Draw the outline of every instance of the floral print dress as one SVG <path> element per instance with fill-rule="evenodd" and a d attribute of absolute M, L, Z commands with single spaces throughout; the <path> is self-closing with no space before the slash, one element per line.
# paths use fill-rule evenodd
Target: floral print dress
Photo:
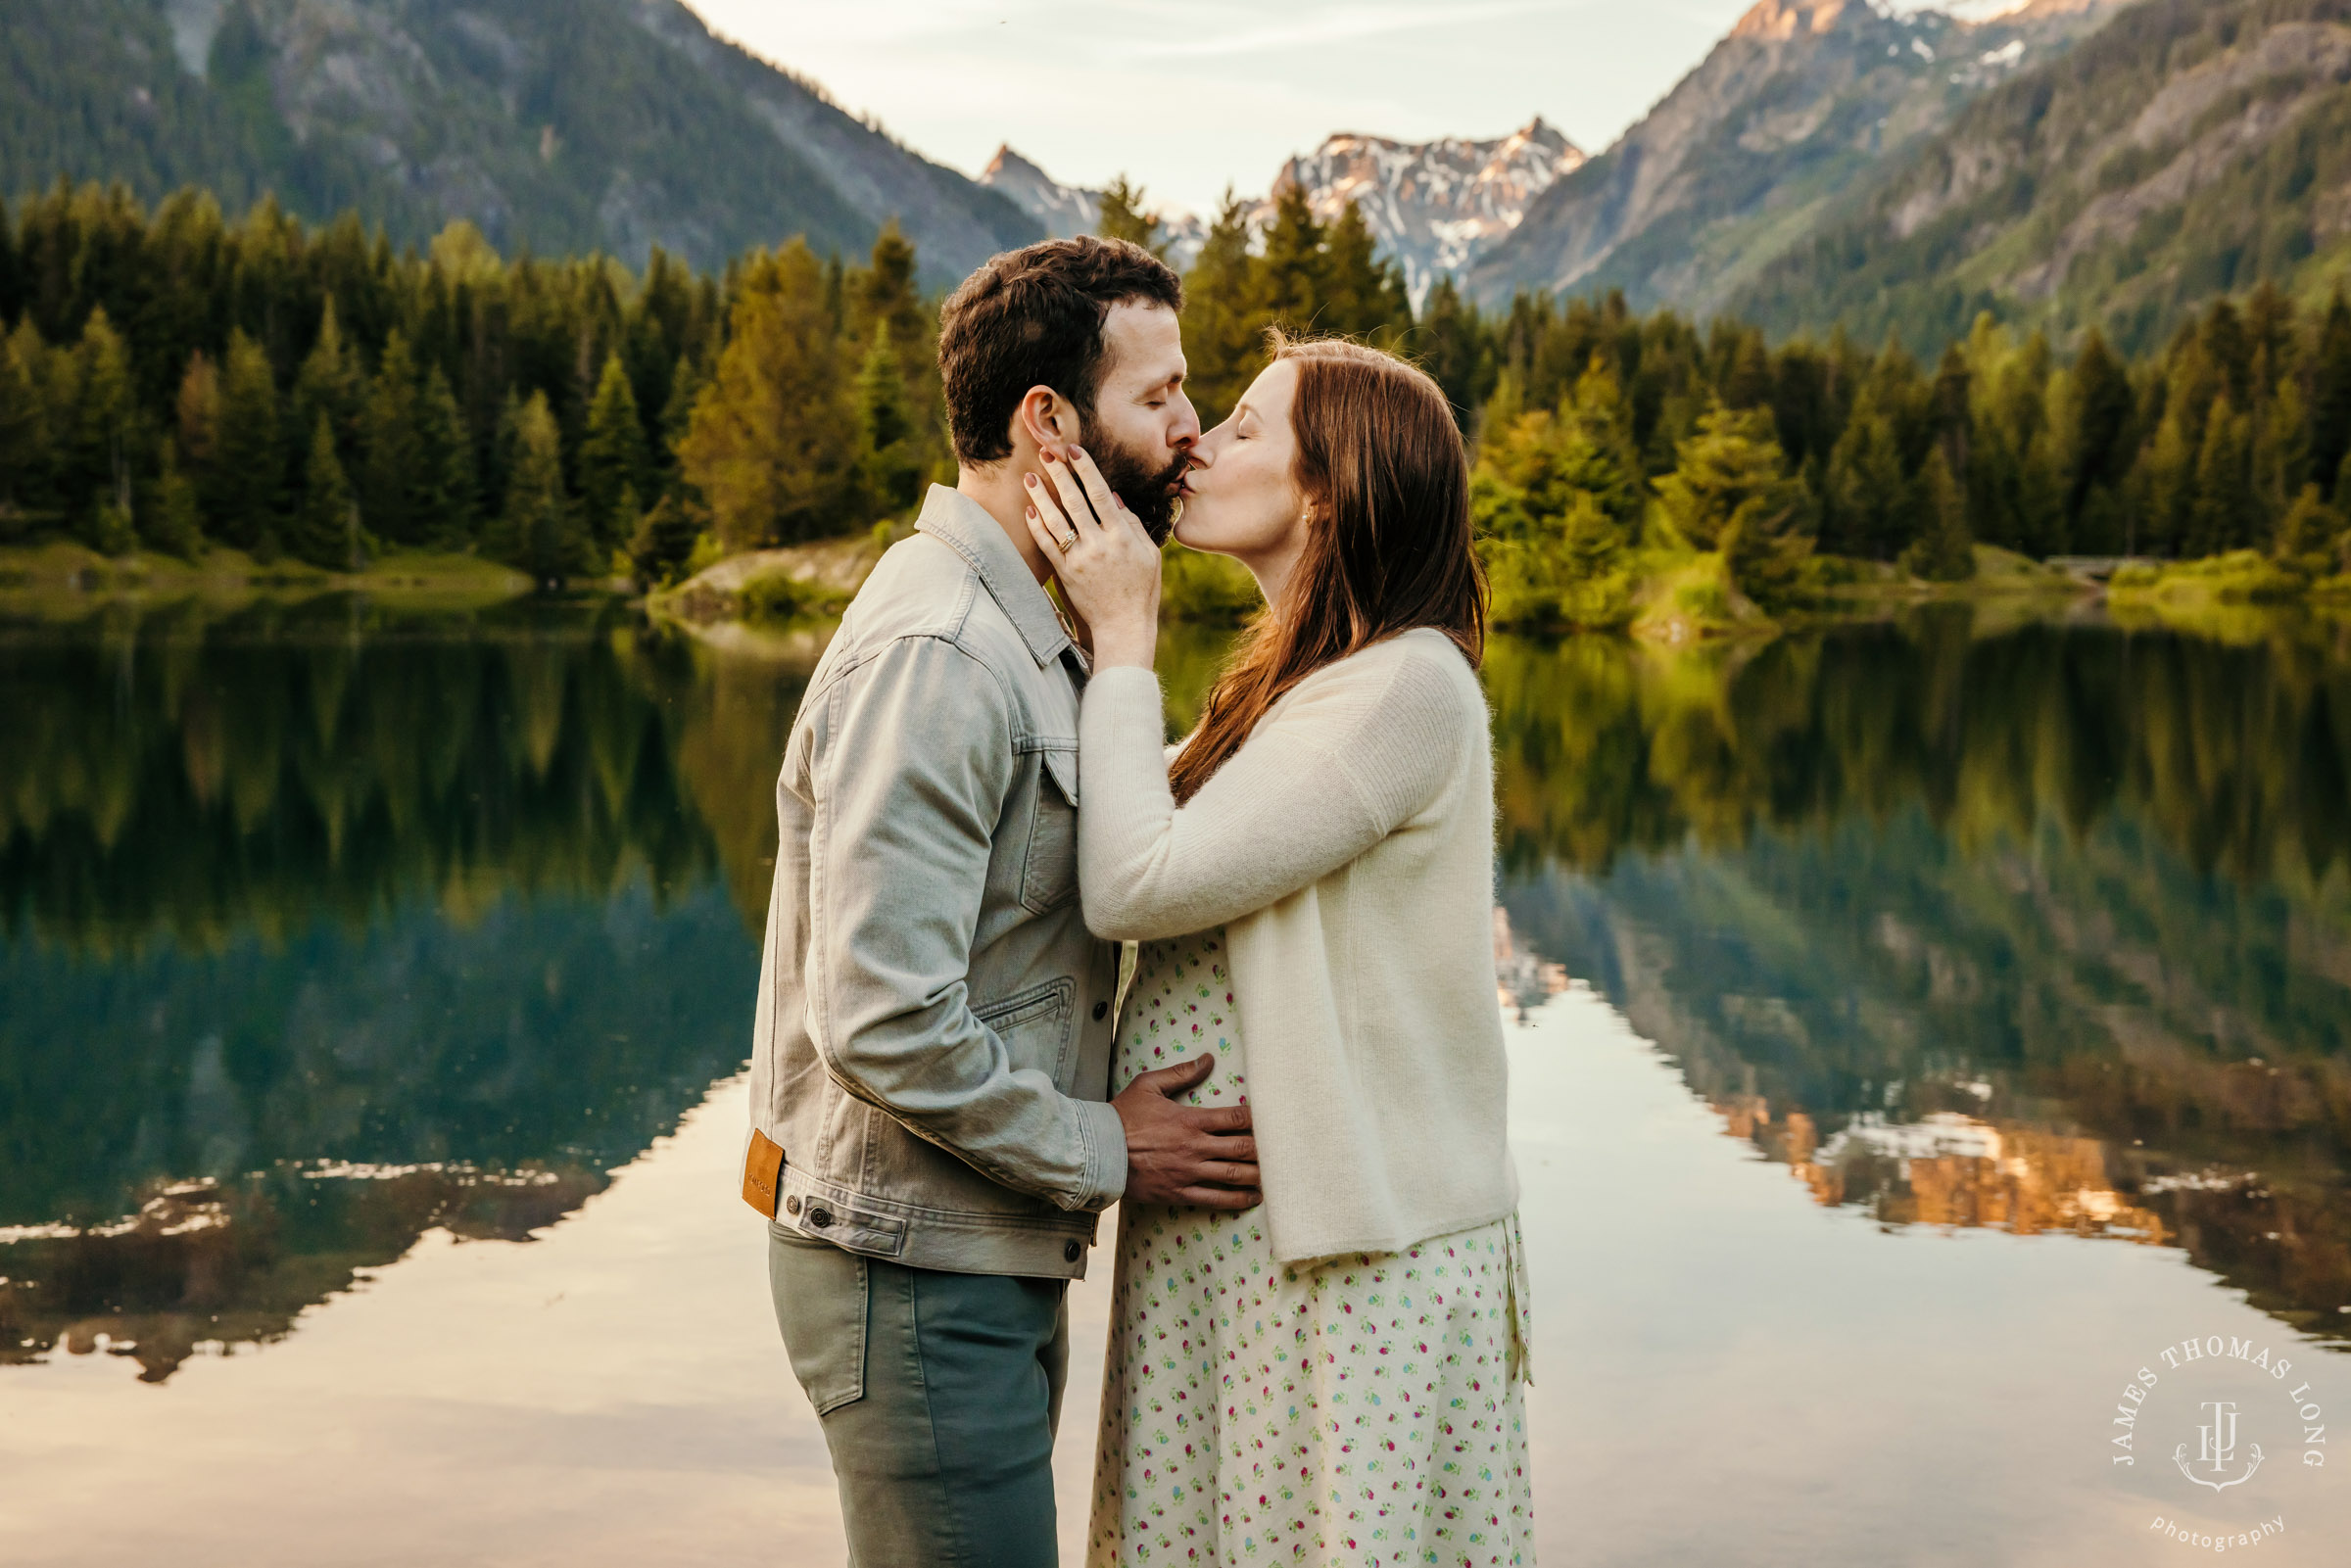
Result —
<path fill-rule="evenodd" d="M 1522 1386 L 1530 1338 L 1521 1247 L 1515 1215 L 1399 1251 L 1284 1264 L 1274 1260 L 1261 1212 L 1124 1205 L 1089 1534 L 1089 1565 L 1404 1564 L 1532 1565 L 1532 1510 Z M 1197 1105 L 1245 1103 L 1245 1069 L 1221 929 L 1140 948 L 1112 1071 L 1114 1094 L 1142 1072 L 1212 1051 L 1221 1065 L 1189 1097 Z"/>

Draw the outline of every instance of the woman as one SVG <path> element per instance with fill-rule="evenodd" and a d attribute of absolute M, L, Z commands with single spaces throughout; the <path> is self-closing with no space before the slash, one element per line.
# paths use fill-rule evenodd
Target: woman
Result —
<path fill-rule="evenodd" d="M 1255 574 L 1269 607 L 1210 697 L 1201 726 L 1169 761 L 1155 675 L 1160 555 L 1081 451 L 1032 483 L 1029 522 L 1092 636 L 1094 666 L 1080 713 L 1080 886 L 1088 925 L 1100 935 L 1142 943 L 1121 1028 L 1112 1087 L 1207 1051 L 1220 1059 L 1196 1103 L 1251 1103 L 1265 1204 L 1242 1213 L 1130 1205 L 1123 1215 L 1091 1531 L 1092 1562 L 1531 1563 L 1523 1394 L 1526 1298 L 1505 1122 L 1505 1058 L 1491 943 L 1492 785 L 1487 714 L 1473 669 L 1482 651 L 1483 586 L 1471 550 L 1465 456 L 1446 401 L 1428 377 L 1394 357 L 1348 342 L 1282 343 L 1242 403 L 1196 450 L 1177 540 L 1237 558 Z"/>

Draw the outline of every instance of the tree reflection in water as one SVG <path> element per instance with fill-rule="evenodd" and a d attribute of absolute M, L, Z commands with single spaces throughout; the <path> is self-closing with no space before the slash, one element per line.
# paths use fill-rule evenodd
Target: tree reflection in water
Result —
<path fill-rule="evenodd" d="M 743 912 L 761 907 L 772 841 L 771 770 L 801 681 L 795 664 L 712 661 L 615 613 L 528 607 L 461 621 L 397 619 L 349 601 L 209 620 L 196 610 L 0 636 L 0 701 L 19 739 L 0 758 L 0 1361 L 107 1341 L 160 1379 L 200 1343 L 276 1338 L 302 1308 L 403 1254 L 426 1228 L 519 1239 L 578 1207 L 741 1063 L 757 970 Z"/>
<path fill-rule="evenodd" d="M 1963 612 L 1664 660 L 1607 641 L 1499 648 L 1490 680 L 1503 768 L 1504 900 L 1524 942 L 1605 992 L 1742 1136 L 1790 1166 L 1822 1204 L 1862 1204 L 1887 1223 L 1990 1224 L 2173 1243 L 2299 1329 L 2340 1339 L 2351 1325 L 2351 653 L 2338 634 L 2301 632 L 2243 648 L 2090 627 L 2032 627 L 1977 638 Z"/>
<path fill-rule="evenodd" d="M 571 1212 L 738 1066 L 745 1047 L 773 842 L 773 775 L 815 642 L 746 643 L 727 654 L 655 634 L 621 610 L 528 606 L 461 619 L 409 617 L 330 599 L 215 618 L 198 609 L 0 632 L 0 1361 L 100 1343 L 161 1379 L 198 1345 L 276 1338 L 301 1310 L 403 1254 L 427 1229 L 518 1240 Z M 2173 1243 L 2306 1331 L 2340 1335 L 2351 1288 L 2351 653 L 2337 635 L 2287 630 L 2241 646 L 2088 626 L 1979 630 L 1964 612 L 1668 655 L 1604 638 L 1545 645 L 1498 638 L 1487 667 L 1501 783 L 1505 982 L 1530 1002 L 1569 973 L 1610 997 L 1726 1120 L 1825 1203 L 1864 1206 L 1884 1223 L 1991 1224 Z M 1178 629 L 1164 661 L 1177 716 L 1194 712 L 1221 640 Z"/>

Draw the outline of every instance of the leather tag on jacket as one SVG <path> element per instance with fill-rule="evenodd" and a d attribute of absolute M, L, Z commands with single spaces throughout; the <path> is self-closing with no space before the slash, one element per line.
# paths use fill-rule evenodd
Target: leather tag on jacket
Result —
<path fill-rule="evenodd" d="M 762 1132 L 754 1128 L 746 1153 L 742 1193 L 744 1201 L 767 1218 L 773 1219 L 777 1213 L 782 1176 L 786 1161 L 785 1151 Z"/>

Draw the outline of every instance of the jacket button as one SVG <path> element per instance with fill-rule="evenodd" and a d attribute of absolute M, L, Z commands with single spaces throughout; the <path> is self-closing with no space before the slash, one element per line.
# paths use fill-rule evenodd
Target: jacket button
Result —
<path fill-rule="evenodd" d="M 795 1195 L 788 1198 L 785 1205 L 787 1213 L 795 1216 L 799 1214 L 801 1208 L 801 1200 Z"/>
<path fill-rule="evenodd" d="M 1077 1262 L 1082 1254 L 1082 1246 L 1078 1240 L 1071 1240 L 1065 1245 L 1064 1255 L 1066 1261 Z"/>
<path fill-rule="evenodd" d="M 1109 1009 L 1108 1001 L 1097 1001 L 1092 1008 L 1091 1016 L 1095 1022 L 1100 1022 L 1105 1018 Z"/>
<path fill-rule="evenodd" d="M 812 1207 L 807 1213 L 808 1223 L 815 1228 L 821 1229 L 829 1227 L 834 1221 L 834 1217 L 830 1211 L 822 1207 Z"/>

